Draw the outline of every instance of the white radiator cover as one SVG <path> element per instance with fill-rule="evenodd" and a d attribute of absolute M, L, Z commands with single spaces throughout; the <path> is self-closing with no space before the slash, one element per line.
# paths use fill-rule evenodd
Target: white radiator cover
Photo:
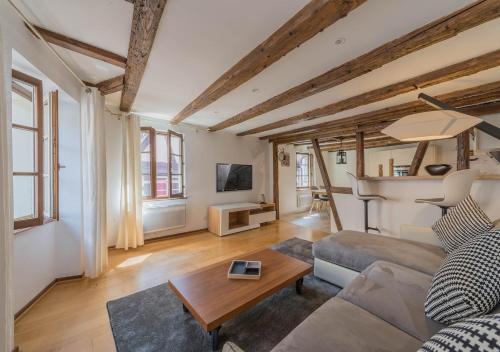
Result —
<path fill-rule="evenodd" d="M 169 199 L 167 200 L 160 200 L 148 202 L 144 202 L 143 207 L 143 229 L 145 234 L 155 232 L 176 228 L 184 227 L 186 224 L 186 199 L 175 200 Z"/>
<path fill-rule="evenodd" d="M 311 191 L 297 191 L 297 208 L 301 209 L 302 208 L 310 207 L 312 202 L 312 196 Z"/>

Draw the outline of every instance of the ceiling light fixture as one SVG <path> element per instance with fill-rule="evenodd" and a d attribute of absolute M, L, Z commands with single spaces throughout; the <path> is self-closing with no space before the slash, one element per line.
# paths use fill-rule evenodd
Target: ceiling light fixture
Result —
<path fill-rule="evenodd" d="M 473 127 L 500 140 L 500 128 L 493 125 L 477 117 L 462 113 L 449 105 L 423 93 L 417 97 L 427 104 L 440 110 L 419 113 L 406 116 L 382 130 L 383 133 L 402 141 L 408 142 L 425 141 L 451 138 Z"/>
<path fill-rule="evenodd" d="M 346 42 L 346 38 L 342 37 L 341 37 L 337 39 L 336 39 L 334 43 L 336 45 L 341 45 L 345 43 Z"/>

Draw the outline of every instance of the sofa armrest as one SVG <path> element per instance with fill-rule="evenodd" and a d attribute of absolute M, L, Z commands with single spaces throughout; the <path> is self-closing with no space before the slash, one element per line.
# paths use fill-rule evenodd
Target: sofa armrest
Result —
<path fill-rule="evenodd" d="M 442 245 L 434 232 L 431 227 L 427 227 L 410 225 L 403 224 L 400 228 L 400 238 L 403 239 L 418 242 L 425 243 L 437 246 L 442 247 Z"/>

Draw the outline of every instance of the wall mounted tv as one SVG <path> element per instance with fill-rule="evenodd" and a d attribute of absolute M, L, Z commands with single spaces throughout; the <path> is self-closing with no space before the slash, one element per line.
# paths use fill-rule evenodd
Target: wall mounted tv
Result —
<path fill-rule="evenodd" d="M 217 163 L 216 167 L 217 179 L 217 192 L 235 191 L 244 190 L 252 190 L 252 165 L 230 164 Z"/>

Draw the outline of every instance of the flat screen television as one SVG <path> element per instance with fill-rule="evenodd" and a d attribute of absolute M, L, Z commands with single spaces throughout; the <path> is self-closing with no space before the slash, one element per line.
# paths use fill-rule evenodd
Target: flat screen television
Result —
<path fill-rule="evenodd" d="M 216 167 L 217 181 L 217 192 L 235 191 L 244 190 L 252 190 L 252 165 L 230 164 L 217 163 Z"/>

